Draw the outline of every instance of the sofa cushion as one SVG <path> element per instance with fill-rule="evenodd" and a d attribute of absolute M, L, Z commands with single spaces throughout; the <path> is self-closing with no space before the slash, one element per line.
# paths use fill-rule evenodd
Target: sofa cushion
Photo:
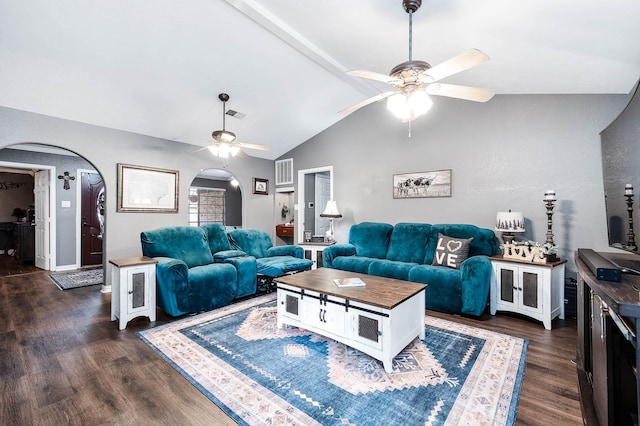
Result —
<path fill-rule="evenodd" d="M 391 234 L 389 247 L 387 252 L 386 259 L 394 261 L 418 263 L 422 263 L 425 256 L 425 252 L 431 228 L 431 224 L 405 223 L 399 223 L 395 225 Z"/>
<path fill-rule="evenodd" d="M 332 267 L 334 269 L 338 269 L 346 271 L 367 274 L 371 263 L 378 259 L 374 258 L 358 256 L 339 256 L 333 260 Z"/>
<path fill-rule="evenodd" d="M 224 263 L 213 263 L 211 264 L 194 267 L 189 269 L 188 274 L 188 288 L 181 297 L 186 297 L 189 301 L 186 307 L 189 309 L 180 308 L 191 312 L 206 311 L 227 305 L 233 300 L 237 292 L 237 270 L 233 265 Z"/>
<path fill-rule="evenodd" d="M 223 225 L 215 223 L 202 225 L 200 226 L 204 229 L 208 236 L 208 241 L 210 250 L 214 255 L 216 252 L 230 250 L 231 248 L 227 235 L 226 229 Z"/>
<path fill-rule="evenodd" d="M 213 263 L 213 258 L 209 248 L 207 234 L 201 227 L 179 226 L 177 227 L 167 227 L 149 231 L 145 231 L 140 234 L 143 255 L 154 258 L 157 257 L 166 257 L 179 259 L 185 262 L 189 268 Z"/>
<path fill-rule="evenodd" d="M 273 244 L 268 233 L 262 230 L 254 229 L 235 229 L 228 232 L 232 249 L 236 249 L 244 251 L 249 255 L 257 258 L 261 258 L 267 256 L 267 250 L 272 247 Z"/>
<path fill-rule="evenodd" d="M 473 225 L 459 224 L 440 224 L 431 226 L 431 230 L 423 264 L 432 265 L 439 234 L 443 234 L 450 237 L 457 238 L 474 238 L 470 245 L 469 253 L 469 257 L 479 255 L 493 256 L 500 253 L 499 243 L 493 231 L 489 229 L 477 227 Z"/>
<path fill-rule="evenodd" d="M 265 275 L 273 278 L 278 277 L 295 272 L 300 272 L 311 269 L 313 262 L 307 259 L 302 259 L 290 256 L 274 256 L 270 257 L 256 259 L 257 267 L 257 274 Z"/>
<path fill-rule="evenodd" d="M 461 313 L 462 305 L 462 274 L 460 270 L 440 266 L 420 265 L 411 269 L 409 275 L 409 281 L 419 283 L 427 284 L 425 298 L 426 308 L 432 310 L 447 313 L 457 314 Z"/>
<path fill-rule="evenodd" d="M 448 237 L 442 234 L 439 234 L 433 261 L 432 265 L 445 266 L 456 269 L 459 269 L 461 263 L 468 258 L 470 245 L 474 238 L 462 239 L 464 238 L 454 238 Z"/>
<path fill-rule="evenodd" d="M 357 256 L 368 257 L 382 259 L 386 258 L 387 251 L 393 226 L 385 223 L 365 222 L 351 226 L 349 234 L 349 243 L 353 244 L 356 248 Z"/>
<path fill-rule="evenodd" d="M 409 272 L 413 267 L 418 265 L 418 263 L 384 260 L 374 260 L 369 267 L 368 274 L 378 276 L 408 281 Z"/>

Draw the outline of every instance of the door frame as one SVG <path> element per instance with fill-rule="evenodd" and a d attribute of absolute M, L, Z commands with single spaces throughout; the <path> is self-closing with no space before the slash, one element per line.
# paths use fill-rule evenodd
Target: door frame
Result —
<path fill-rule="evenodd" d="M 76 236 L 77 234 L 76 243 L 76 263 L 75 268 L 81 268 L 82 264 L 82 255 L 81 251 L 82 245 L 82 239 L 81 235 L 82 229 L 82 186 L 80 182 L 76 186 Z M 92 173 L 97 174 L 104 180 L 98 171 L 93 169 L 77 169 L 76 175 L 81 177 L 82 173 Z M 104 266 L 104 240 L 103 243 L 103 256 L 102 263 Z M 105 189 L 105 195 L 106 193 L 106 187 Z"/>
<path fill-rule="evenodd" d="M 304 185 L 305 175 L 310 174 L 314 174 L 320 172 L 328 172 L 330 181 L 330 198 L 332 201 L 334 196 L 333 173 L 333 166 L 324 166 L 310 169 L 303 169 L 298 171 L 298 182 L 297 189 L 298 195 L 297 206 L 297 217 L 295 223 L 297 230 L 297 243 L 299 244 L 304 241 L 304 226 L 301 225 L 304 223 L 304 199 L 305 201 L 304 192 Z"/>
<path fill-rule="evenodd" d="M 0 166 L 18 169 L 37 171 L 38 170 L 47 170 L 49 174 L 48 184 L 49 186 L 48 208 L 49 214 L 49 271 L 57 271 L 56 242 L 56 238 L 57 232 L 53 231 L 56 229 L 56 211 L 55 206 L 56 192 L 55 183 L 52 178 L 55 174 L 56 170 L 56 166 L 38 164 L 10 162 L 4 161 L 0 161 Z M 34 183 L 35 181 L 35 172 L 34 174 Z"/>

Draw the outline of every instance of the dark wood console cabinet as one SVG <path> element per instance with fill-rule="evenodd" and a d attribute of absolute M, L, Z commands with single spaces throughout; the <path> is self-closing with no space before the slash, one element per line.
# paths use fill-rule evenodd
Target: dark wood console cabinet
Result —
<path fill-rule="evenodd" d="M 636 349 L 636 332 L 640 327 L 640 276 L 624 274 L 621 282 L 614 282 L 597 280 L 592 272 L 582 261 L 576 253 L 575 260 L 578 271 L 577 306 L 577 355 L 576 360 L 581 403 L 585 425 L 631 425 L 638 424 L 637 414 L 640 406 L 638 372 L 640 365 L 640 354 Z M 614 261 L 622 258 L 629 259 L 629 255 L 609 253 L 599 253 L 604 257 Z"/>
<path fill-rule="evenodd" d="M 35 259 L 35 225 L 30 222 L 16 222 L 14 230 L 15 256 L 16 260 L 21 264 L 28 262 L 34 263 Z"/>

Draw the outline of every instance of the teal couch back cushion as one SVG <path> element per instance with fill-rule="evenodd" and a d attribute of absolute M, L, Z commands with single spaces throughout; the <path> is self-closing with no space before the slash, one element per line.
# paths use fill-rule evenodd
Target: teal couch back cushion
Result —
<path fill-rule="evenodd" d="M 231 238 L 232 249 L 238 249 L 243 251 L 249 255 L 258 258 L 266 257 L 267 250 L 272 247 L 273 244 L 268 233 L 262 230 L 254 229 L 235 229 L 227 233 Z"/>
<path fill-rule="evenodd" d="M 391 224 L 372 222 L 363 222 L 354 225 L 350 228 L 349 237 L 349 243 L 355 246 L 357 256 L 376 258 L 382 259 L 386 257 L 391 235 L 393 228 Z"/>
<path fill-rule="evenodd" d="M 415 263 L 422 263 L 425 257 L 425 253 L 430 234 L 431 228 L 431 224 L 405 223 L 399 223 L 395 225 L 391 234 L 390 242 L 387 254 L 385 259 L 396 261 Z"/>
<path fill-rule="evenodd" d="M 207 234 L 209 247 L 211 252 L 214 253 L 221 251 L 225 251 L 231 249 L 226 230 L 224 226 L 220 224 L 215 223 L 213 224 L 206 224 L 201 226 Z"/>
<path fill-rule="evenodd" d="M 203 265 L 213 263 L 213 258 L 209 248 L 207 234 L 202 228 L 196 227 L 183 226 L 179 227 L 167 227 L 149 231 L 145 231 L 140 234 L 143 255 L 150 257 L 166 257 L 179 259 L 185 262 L 189 268 Z"/>
<path fill-rule="evenodd" d="M 437 225 L 432 225 L 430 234 L 426 250 L 425 258 L 423 263 L 428 265 L 432 264 L 437 244 L 439 232 L 449 237 L 465 239 L 473 238 L 470 244 L 469 252 L 468 256 L 482 255 L 491 256 L 500 254 L 499 243 L 493 231 L 485 228 L 480 228 L 474 225 L 460 224 L 439 224 Z"/>

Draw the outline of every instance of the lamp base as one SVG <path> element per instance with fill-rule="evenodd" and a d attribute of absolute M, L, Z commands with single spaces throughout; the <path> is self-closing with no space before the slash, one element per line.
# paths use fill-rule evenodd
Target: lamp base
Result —
<path fill-rule="evenodd" d="M 502 232 L 502 237 L 503 243 L 508 244 L 514 243 L 513 242 L 515 238 L 515 233 L 505 232 L 503 234 Z"/>

